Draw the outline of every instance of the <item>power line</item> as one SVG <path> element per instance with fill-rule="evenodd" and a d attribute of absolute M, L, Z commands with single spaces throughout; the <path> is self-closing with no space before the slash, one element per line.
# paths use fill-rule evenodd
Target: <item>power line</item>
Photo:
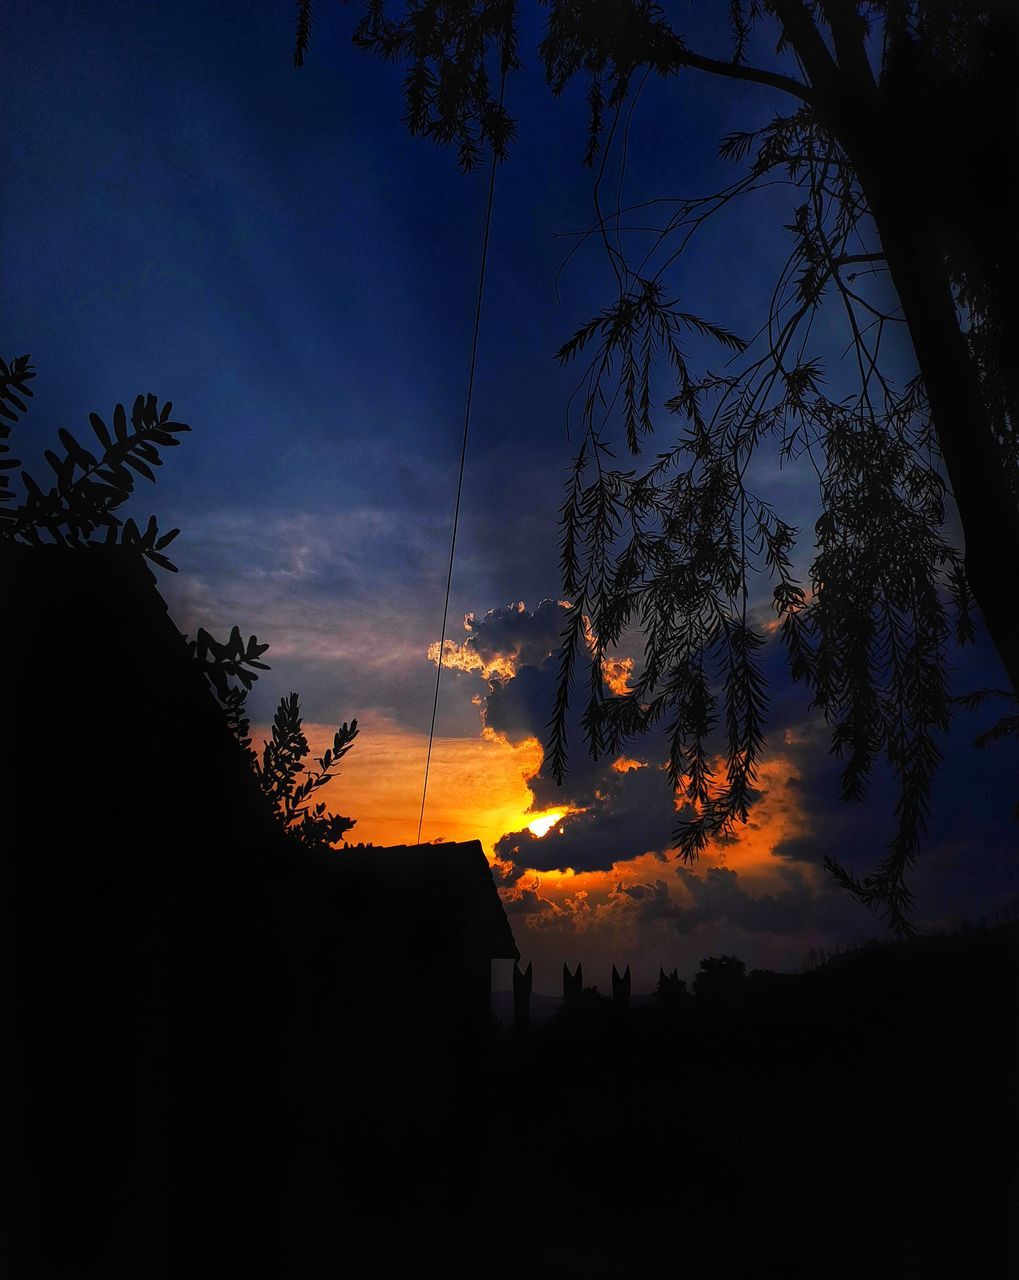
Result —
<path fill-rule="evenodd" d="M 466 398 L 463 431 L 453 519 L 438 658 L 422 792 L 422 796 L 416 842 L 420 845 L 432 752 L 450 593 L 470 422 L 479 338 L 481 315 L 492 215 L 497 158 L 494 147 L 489 180 L 480 269 Z M 500 91 L 500 107 L 503 100 Z"/>

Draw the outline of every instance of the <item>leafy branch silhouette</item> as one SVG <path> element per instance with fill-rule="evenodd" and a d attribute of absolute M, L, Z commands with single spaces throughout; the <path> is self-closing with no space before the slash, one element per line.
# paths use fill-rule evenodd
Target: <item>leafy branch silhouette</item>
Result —
<path fill-rule="evenodd" d="M 180 532 L 176 527 L 163 535 L 151 515 L 143 529 L 130 517 L 122 521 L 116 510 L 134 493 L 135 473 L 155 482 L 153 467 L 161 466 L 160 449 L 179 445 L 178 434 L 190 431 L 190 426 L 172 419 L 172 401 L 159 408 L 155 395 L 136 396 L 129 420 L 122 404 L 116 405 L 112 416 L 113 432 L 96 412 L 89 415 L 89 423 L 101 449 L 97 457 L 64 427 L 57 430 L 63 453 L 47 449 L 43 454 L 54 474 L 54 482 L 47 490 L 22 468 L 23 498 L 17 506 L 0 505 L 0 541 L 40 546 L 46 539 L 63 546 L 95 545 L 101 532 L 103 545 L 122 544 L 136 547 L 144 556 L 161 567 L 176 572 L 176 566 L 162 553 Z M 0 364 L 0 453 L 9 455 L 10 424 L 27 410 L 23 399 L 33 394 L 27 383 L 36 375 L 27 355 Z M 9 504 L 17 497 L 6 473 L 21 465 L 19 458 L 0 457 L 0 503 Z"/>
<path fill-rule="evenodd" d="M 177 436 L 191 427 L 173 419 L 171 401 L 159 408 L 155 395 L 136 396 L 129 419 L 122 403 L 114 406 L 111 429 L 96 412 L 89 415 L 90 426 L 99 446 L 98 454 L 87 449 L 67 428 L 57 431 L 64 452 L 45 450 L 44 457 L 55 475 L 52 487 L 44 490 L 24 468 L 21 472 L 23 492 L 19 503 L 8 473 L 22 465 L 10 450 L 11 425 L 26 413 L 36 372 L 27 355 L 0 362 L 0 542 L 40 547 L 47 541 L 66 547 L 123 545 L 133 547 L 157 566 L 175 572 L 178 568 L 162 553 L 181 530 L 160 533 L 155 517 L 150 516 L 144 528 L 116 513 L 134 491 L 135 473 L 154 483 L 154 468 L 162 464 L 159 449 L 179 445 Z M 342 725 L 314 771 L 301 770 L 310 749 L 304 736 L 297 694 L 281 699 L 273 724 L 272 741 L 265 743 L 261 761 L 252 748 L 245 700 L 260 672 L 270 667 L 260 660 L 268 648 L 253 635 L 245 642 L 236 626 L 224 644 L 202 627 L 187 647 L 219 701 L 228 726 L 251 765 L 281 827 L 304 846 L 336 844 L 354 824 L 354 820 L 327 812 L 324 803 L 308 805 L 315 792 L 329 780 L 341 759 L 348 753 L 358 732 L 356 719 Z"/>
<path fill-rule="evenodd" d="M 289 835 L 305 846 L 331 845 L 341 840 L 355 823 L 349 818 L 327 812 L 324 802 L 310 803 L 316 791 L 328 782 L 340 761 L 350 750 L 359 731 L 356 719 L 339 727 L 334 734 L 332 745 L 317 759 L 313 770 L 303 769 L 303 762 L 311 751 L 304 733 L 298 695 L 293 693 L 281 699 L 273 720 L 271 739 L 265 742 L 261 759 L 255 767 L 263 793 L 271 800 L 280 822 Z"/>

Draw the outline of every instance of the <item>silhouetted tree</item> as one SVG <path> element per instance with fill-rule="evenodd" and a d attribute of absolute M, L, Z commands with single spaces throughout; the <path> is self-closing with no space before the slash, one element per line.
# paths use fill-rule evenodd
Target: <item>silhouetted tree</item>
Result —
<path fill-rule="evenodd" d="M 351 748 L 358 731 L 356 719 L 336 729 L 332 744 L 316 762 L 315 770 L 306 770 L 303 764 L 311 749 L 303 732 L 303 724 L 297 693 L 292 693 L 280 701 L 273 723 L 271 739 L 264 744 L 261 760 L 255 760 L 255 769 L 263 791 L 273 803 L 284 829 L 303 845 L 331 845 L 339 842 L 355 823 L 352 819 L 327 812 L 324 802 L 309 804 L 316 790 L 329 781 L 334 769 Z"/>
<path fill-rule="evenodd" d="M 693 979 L 693 993 L 697 998 L 717 1004 L 727 1004 L 738 998 L 744 989 L 746 975 L 744 962 L 731 955 L 723 955 L 716 957 L 707 957 L 701 960 L 698 972 Z"/>
<path fill-rule="evenodd" d="M 23 489 L 20 502 L 8 474 L 22 464 L 10 451 L 11 426 L 26 412 L 35 370 L 26 354 L 0 363 L 0 541 L 37 547 L 47 542 L 68 547 L 130 545 L 158 566 L 176 572 L 176 566 L 162 553 L 179 533 L 179 528 L 162 535 L 152 515 L 142 530 L 131 517 L 122 520 L 118 510 L 134 491 L 134 473 L 154 482 L 154 468 L 162 464 L 159 449 L 179 445 L 178 435 L 191 427 L 173 419 L 171 401 L 159 408 L 155 395 L 136 396 L 129 420 L 123 405 L 114 406 L 111 429 L 96 412 L 88 417 L 99 451 L 92 453 L 67 429 L 57 431 L 63 453 L 46 450 L 44 456 L 55 477 L 47 491 L 24 468 L 20 473 Z M 260 659 L 269 646 L 251 635 L 246 643 L 235 626 L 224 644 L 201 627 L 189 647 L 217 695 L 230 728 L 245 751 L 283 829 L 304 845 L 333 845 L 355 824 L 354 820 L 327 812 L 324 803 L 309 805 L 313 794 L 328 781 L 341 758 L 349 751 L 358 732 L 356 719 L 339 727 L 314 771 L 302 768 L 309 751 L 296 692 L 281 700 L 274 719 L 271 741 L 265 743 L 261 760 L 252 749 L 244 701 L 260 671 L 269 669 Z"/>
<path fill-rule="evenodd" d="M 581 385 L 585 433 L 562 513 L 564 589 L 576 606 L 563 646 L 550 756 L 560 778 L 566 765 L 566 713 L 576 662 L 590 658 L 590 692 L 583 725 L 592 752 L 613 751 L 658 723 L 670 726 L 670 780 L 689 802 L 675 839 L 685 860 L 748 818 L 765 741 L 765 683 L 758 659 L 765 635 L 749 609 L 753 574 L 769 576 L 790 667 L 830 723 L 846 799 L 862 798 L 875 761 L 883 756 L 897 783 L 896 827 L 887 858 L 862 880 L 828 860 L 842 886 L 907 929 L 908 875 L 919 847 L 938 750 L 935 736 L 949 725 L 946 648 L 973 638 L 971 599 L 976 600 L 1015 694 L 1019 692 L 1019 360 L 1019 195 L 1014 80 L 1019 63 L 1019 9 L 1009 0 L 736 0 L 699 6 L 724 57 L 695 51 L 661 6 L 645 0 L 548 0 L 548 26 L 538 51 L 554 95 L 579 76 L 587 80 L 591 124 L 586 159 L 603 177 L 609 153 L 629 129 L 629 111 L 648 76 L 698 72 L 772 89 L 792 105 L 759 127 L 725 137 L 720 151 L 744 170 L 734 183 L 708 196 L 650 203 L 665 214 L 658 228 L 628 227 L 625 209 L 600 210 L 591 234 L 606 253 L 616 284 L 615 298 L 559 350 L 561 362 L 590 357 Z M 358 47 L 406 63 L 407 122 L 412 131 L 456 146 L 464 169 L 505 154 L 514 130 L 499 85 L 518 66 L 516 0 L 437 5 L 430 0 L 367 0 L 353 37 Z M 730 205 L 780 181 L 791 186 L 790 251 L 754 342 L 679 306 L 668 279 L 701 225 Z M 792 568 L 797 533 L 748 482 L 747 466 L 767 446 L 818 478 L 820 512 L 806 587 Z M 665 406 L 684 423 L 677 440 L 640 472 L 613 466 L 614 423 L 635 456 L 653 429 L 653 375 L 663 360 L 675 387 Z M 849 394 L 827 393 L 822 355 L 806 350 L 816 318 L 829 304 L 840 314 L 857 384 Z M 608 698 L 601 674 L 606 653 L 633 624 L 646 633 L 646 664 L 630 693 Z M 733 357 L 722 374 L 691 367 L 686 348 L 696 334 L 718 341 Z M 912 342 L 918 373 L 901 384 L 888 362 L 888 335 L 898 327 Z M 300 66 L 309 46 L 312 4 L 300 0 L 294 61 Z M 949 489 L 964 533 L 964 554 L 945 536 Z M 723 730 L 725 769 L 713 770 L 711 739 Z"/>

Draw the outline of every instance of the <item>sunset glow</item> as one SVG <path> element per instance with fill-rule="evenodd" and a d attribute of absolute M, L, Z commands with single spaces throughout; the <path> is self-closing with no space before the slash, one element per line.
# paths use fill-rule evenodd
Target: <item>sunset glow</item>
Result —
<path fill-rule="evenodd" d="M 471 738 L 436 738 L 433 747 L 422 841 L 479 839 L 488 855 L 503 832 L 521 829 L 535 818 L 526 781 L 541 766 L 542 748 L 535 738 L 514 746 L 498 735 L 489 733 Z M 349 815 L 358 822 L 347 839 L 383 845 L 414 842 L 416 838 L 428 735 L 410 732 L 382 716 L 366 716 L 359 721 L 361 733 L 336 777 L 319 794 L 333 811 Z M 304 725 L 314 756 L 331 740 L 333 728 L 327 725 Z M 258 744 L 266 731 L 255 730 L 253 740 Z"/>
<path fill-rule="evenodd" d="M 528 824 L 528 828 L 536 837 L 542 837 L 558 822 L 565 816 L 565 811 L 555 810 L 537 817 Z"/>

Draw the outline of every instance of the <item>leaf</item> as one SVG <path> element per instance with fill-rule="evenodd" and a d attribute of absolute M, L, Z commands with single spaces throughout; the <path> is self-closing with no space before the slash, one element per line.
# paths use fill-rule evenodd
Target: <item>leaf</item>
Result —
<path fill-rule="evenodd" d="M 146 550 L 144 553 L 147 558 L 161 567 L 173 572 L 178 572 L 178 567 L 169 560 L 158 552 L 151 550 Z"/>
<path fill-rule="evenodd" d="M 161 551 L 173 541 L 180 533 L 180 528 L 174 528 L 167 533 L 161 536 L 154 544 L 156 551 Z"/>
<path fill-rule="evenodd" d="M 105 450 L 111 449 L 113 443 L 108 429 L 100 416 L 94 412 L 89 414 L 89 420 L 95 434 Z"/>
<path fill-rule="evenodd" d="M 149 480 L 155 482 L 155 475 L 146 463 L 132 455 L 127 455 L 124 460 L 125 464 L 130 467 Z"/>
<path fill-rule="evenodd" d="M 58 436 L 69 455 L 80 469 L 87 470 L 94 468 L 98 465 L 97 459 L 89 452 L 82 447 L 70 431 L 64 428 L 58 428 Z"/>

